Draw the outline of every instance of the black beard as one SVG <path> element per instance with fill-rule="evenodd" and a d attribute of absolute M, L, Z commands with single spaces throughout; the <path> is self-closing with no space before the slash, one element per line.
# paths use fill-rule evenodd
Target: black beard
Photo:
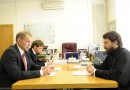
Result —
<path fill-rule="evenodd" d="M 116 50 L 114 49 L 116 48 L 113 47 L 109 48 L 106 52 L 105 50 L 106 54 L 111 54 Z"/>

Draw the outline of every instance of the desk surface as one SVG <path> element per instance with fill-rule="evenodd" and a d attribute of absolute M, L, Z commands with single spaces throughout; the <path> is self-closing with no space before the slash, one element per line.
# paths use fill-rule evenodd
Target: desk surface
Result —
<path fill-rule="evenodd" d="M 67 88 L 117 88 L 118 86 L 117 82 L 116 82 L 112 80 L 108 80 L 92 76 L 74 76 L 72 75 L 72 71 L 86 70 L 84 69 L 77 69 L 73 67 L 77 64 L 59 64 L 61 65 L 57 64 L 59 65 L 55 65 L 55 67 L 59 67 L 60 69 L 58 72 L 57 70 L 55 76 L 45 76 L 37 78 L 24 80 L 21 80 L 17 82 L 12 85 L 12 89 L 50 89 L 54 88 L 52 89 Z"/>

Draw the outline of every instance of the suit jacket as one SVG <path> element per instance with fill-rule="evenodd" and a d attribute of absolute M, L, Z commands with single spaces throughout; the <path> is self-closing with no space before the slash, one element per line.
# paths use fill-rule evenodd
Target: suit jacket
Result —
<path fill-rule="evenodd" d="M 118 47 L 118 48 L 109 54 L 107 56 L 103 63 L 99 66 L 94 66 L 98 69 L 95 71 L 95 76 L 107 79 L 118 81 L 124 70 L 124 68 L 128 60 L 129 62 L 130 58 L 130 52 L 124 48 Z"/>
<path fill-rule="evenodd" d="M 36 54 L 36 56 L 32 50 L 32 49 L 31 47 L 28 51 L 31 58 L 34 63 L 42 66 L 45 66 L 45 61 L 41 61 L 37 59 L 37 55 L 39 54 Z"/>
<path fill-rule="evenodd" d="M 27 62 L 27 67 L 28 71 L 23 71 L 25 70 L 21 55 L 20 56 L 20 52 L 16 44 L 15 45 L 10 47 L 4 52 L 0 61 L 0 87 L 11 87 L 12 84 L 19 80 L 33 78 L 40 77 L 40 72 L 41 66 L 37 65 L 32 62 L 28 53 L 29 52 L 25 52 L 25 54 Z"/>
<path fill-rule="evenodd" d="M 127 57 L 125 57 L 129 59 L 122 74 L 118 82 L 119 82 L 119 86 L 126 89 L 123 90 L 130 90 L 130 59 Z"/>
<path fill-rule="evenodd" d="M 28 51 L 31 58 L 34 63 L 38 64 L 37 57 L 33 52 L 31 47 Z"/>

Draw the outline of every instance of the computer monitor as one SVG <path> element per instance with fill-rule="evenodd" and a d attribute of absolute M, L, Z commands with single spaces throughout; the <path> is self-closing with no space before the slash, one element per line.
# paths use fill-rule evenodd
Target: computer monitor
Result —
<path fill-rule="evenodd" d="M 65 55 L 66 60 L 67 59 L 71 57 L 73 57 L 77 59 L 78 59 L 79 54 L 77 53 L 79 52 L 66 52 Z"/>

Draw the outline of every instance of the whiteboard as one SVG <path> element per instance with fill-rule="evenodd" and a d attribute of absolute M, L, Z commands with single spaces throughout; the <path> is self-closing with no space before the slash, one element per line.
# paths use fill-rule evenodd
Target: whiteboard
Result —
<path fill-rule="evenodd" d="M 32 34 L 33 40 L 35 40 L 39 39 L 43 41 L 46 45 L 54 43 L 55 39 L 55 34 L 54 30 L 55 32 L 55 27 L 54 23 L 35 23 L 31 24 L 24 24 L 24 30 L 26 30 L 30 32 Z"/>

